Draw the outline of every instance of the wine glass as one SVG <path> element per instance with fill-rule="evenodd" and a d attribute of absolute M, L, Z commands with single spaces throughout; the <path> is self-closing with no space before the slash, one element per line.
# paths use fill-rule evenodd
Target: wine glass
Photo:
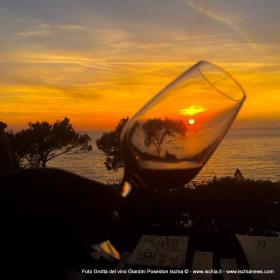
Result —
<path fill-rule="evenodd" d="M 183 186 L 196 176 L 215 150 L 227 132 L 238 113 L 246 97 L 245 92 L 237 81 L 229 74 L 221 68 L 211 63 L 204 61 L 200 61 L 180 75 L 157 94 L 133 116 L 129 120 L 123 130 L 121 137 L 121 148 L 125 169 L 123 195 L 126 195 L 131 186 L 141 188 L 165 188 Z"/>

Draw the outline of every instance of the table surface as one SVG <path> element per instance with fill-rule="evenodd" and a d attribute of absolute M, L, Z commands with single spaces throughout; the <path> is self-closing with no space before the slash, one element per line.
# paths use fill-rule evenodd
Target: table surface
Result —
<path fill-rule="evenodd" d="M 138 242 L 132 251 L 124 253 L 124 257 L 122 261 L 111 266 L 116 270 L 141 269 L 147 269 L 188 270 L 188 274 L 178 275 L 172 275 L 178 279 L 189 279 L 193 280 L 198 279 L 229 279 L 280 279 L 280 237 L 237 235 L 205 234 L 186 236 L 142 235 Z M 108 275 L 107 279 L 113 280 L 132 279 L 143 279 L 147 275 L 127 274 L 118 275 L 117 273 Z M 248 274 L 249 270 L 263 271 L 268 270 L 274 270 L 274 274 L 268 273 L 260 273 Z M 85 279 L 100 279 L 93 275 L 88 275 Z M 243 271 L 247 270 L 247 274 L 233 273 L 231 271 Z M 212 271 L 212 273 L 204 273 L 207 271 Z"/>

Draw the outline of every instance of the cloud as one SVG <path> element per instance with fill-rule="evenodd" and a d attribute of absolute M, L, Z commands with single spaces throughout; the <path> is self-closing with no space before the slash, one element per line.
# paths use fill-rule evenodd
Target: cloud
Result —
<path fill-rule="evenodd" d="M 214 2 L 215 6 L 211 6 L 209 2 L 204 2 L 198 1 L 190 0 L 186 0 L 187 5 L 196 11 L 226 26 L 230 29 L 236 32 L 244 41 L 248 43 L 250 42 L 251 43 L 251 47 L 260 50 L 255 44 L 253 44 L 252 40 L 244 30 L 239 26 L 240 22 L 239 23 L 240 19 L 239 15 L 231 16 L 225 11 L 221 12 L 217 8 L 218 4 Z"/>
<path fill-rule="evenodd" d="M 52 33 L 51 32 L 49 24 L 40 24 L 38 27 L 32 30 L 19 32 L 16 33 L 17 36 L 30 37 L 43 37 L 48 36 Z"/>
<path fill-rule="evenodd" d="M 250 48 L 260 55 L 267 55 L 268 53 L 265 48 L 266 45 L 271 44 L 280 44 L 277 27 L 279 24 L 279 18 L 277 12 L 280 8 L 280 2 L 278 1 L 246 0 L 224 1 L 216 1 L 218 0 L 206 1 L 184 0 L 189 7 L 201 15 L 201 22 L 203 21 L 203 17 L 210 19 L 220 25 L 227 28 L 227 33 L 233 38 L 235 34 L 239 36 L 239 41 L 249 44 Z"/>
<path fill-rule="evenodd" d="M 66 36 L 70 33 L 79 33 L 83 31 L 85 32 L 90 30 L 88 28 L 84 26 L 71 24 L 67 25 L 59 25 L 43 23 L 38 24 L 37 22 L 38 26 L 34 28 L 34 24 L 28 26 L 24 28 L 28 30 L 17 32 L 16 34 L 17 36 L 36 37 L 42 37 L 49 36 L 53 37 L 60 36 Z"/>
<path fill-rule="evenodd" d="M 187 5 L 198 12 L 219 22 L 224 24 L 238 33 L 243 37 L 243 32 L 239 30 L 239 28 L 236 23 L 236 17 L 234 22 L 234 20 L 233 20 L 229 17 L 225 15 L 221 14 L 214 10 L 212 9 L 214 8 L 209 5 L 210 3 L 207 1 L 204 2 L 191 0 L 186 0 Z"/>
<path fill-rule="evenodd" d="M 89 29 L 87 27 L 79 25 L 69 24 L 71 25 L 62 25 L 58 27 L 63 31 L 74 32 L 84 31 L 88 31 Z"/>

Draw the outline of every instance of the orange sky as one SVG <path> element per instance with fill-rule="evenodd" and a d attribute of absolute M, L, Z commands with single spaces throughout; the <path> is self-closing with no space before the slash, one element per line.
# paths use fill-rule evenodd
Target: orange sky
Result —
<path fill-rule="evenodd" d="M 47 10 L 41 0 L 39 5 L 30 0 L 30 9 L 20 9 L 20 1 L 13 0 L 10 4 L 0 4 L 1 23 L 0 28 L 1 39 L 0 56 L 0 119 L 13 128 L 24 127 L 29 121 L 46 120 L 53 121 L 68 116 L 76 128 L 82 130 L 101 130 L 113 128 L 120 118 L 132 115 L 156 93 L 183 71 L 199 60 L 208 60 L 224 68 L 238 80 L 247 93 L 247 99 L 235 123 L 236 127 L 280 127 L 280 75 L 279 32 L 280 20 L 275 13 L 276 6 L 256 0 L 253 4 L 248 1 L 234 1 L 230 4 L 226 1 L 173 1 L 172 7 L 168 1 L 139 1 L 136 7 L 123 0 L 112 14 L 113 1 L 109 1 L 105 4 L 98 3 L 89 7 L 82 5 L 73 6 L 76 13 L 54 6 L 56 2 L 51 0 Z M 92 18 L 88 11 L 91 7 Z"/>

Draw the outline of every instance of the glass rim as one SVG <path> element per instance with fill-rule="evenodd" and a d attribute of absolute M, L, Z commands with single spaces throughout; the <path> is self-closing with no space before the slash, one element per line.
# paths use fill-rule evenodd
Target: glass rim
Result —
<path fill-rule="evenodd" d="M 199 72 L 205 81 L 212 87 L 220 93 L 226 97 L 236 102 L 242 102 L 246 99 L 246 95 L 245 91 L 239 82 L 229 73 L 223 69 L 223 68 L 212 63 L 207 61 L 201 60 L 194 65 L 193 68 L 198 67 Z M 236 99 L 229 95 L 225 92 L 220 89 L 211 82 L 204 73 L 204 71 L 202 68 L 202 67 L 204 64 L 210 66 L 214 69 L 218 70 L 220 73 L 224 75 L 234 83 L 236 87 L 240 90 L 242 94 L 242 98 L 238 99 Z"/>

